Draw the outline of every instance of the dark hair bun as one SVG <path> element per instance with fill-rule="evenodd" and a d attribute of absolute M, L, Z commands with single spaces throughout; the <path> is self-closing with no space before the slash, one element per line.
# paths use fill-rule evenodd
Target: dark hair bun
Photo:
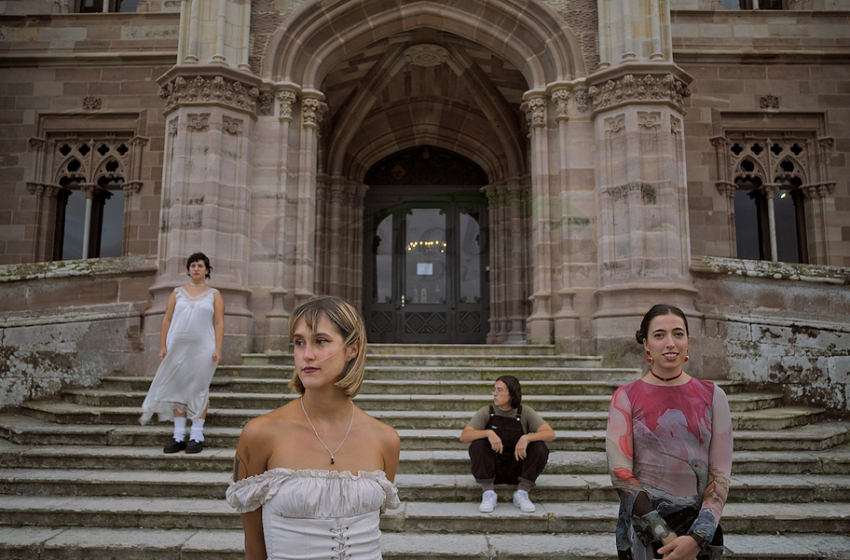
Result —
<path fill-rule="evenodd" d="M 635 334 L 635 337 L 638 343 L 639 344 L 643 344 L 644 340 L 647 338 L 641 329 L 638 329 Z"/>

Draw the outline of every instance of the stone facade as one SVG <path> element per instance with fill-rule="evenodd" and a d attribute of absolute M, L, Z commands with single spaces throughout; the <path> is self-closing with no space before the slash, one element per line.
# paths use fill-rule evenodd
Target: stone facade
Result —
<path fill-rule="evenodd" d="M 788 0 L 783 10 L 734 10 L 728 0 L 415 1 L 144 0 L 135 13 L 77 13 L 75 0 L 8 0 L 0 4 L 0 168 L 0 260 L 9 292 L 63 293 L 52 280 L 27 278 L 16 266 L 84 257 L 152 257 L 157 272 L 109 272 L 148 283 L 117 331 L 141 330 L 116 346 L 146 359 L 114 360 L 101 367 L 142 374 L 154 367 L 159 325 L 169 292 L 185 281 L 185 255 L 201 249 L 213 258 L 213 282 L 227 300 L 225 361 L 237 362 L 241 353 L 285 350 L 288 310 L 316 293 L 334 293 L 364 305 L 364 209 L 370 204 L 369 171 L 394 154 L 422 146 L 452 152 L 482 169 L 487 203 L 489 343 L 554 343 L 561 352 L 602 354 L 608 364 L 635 365 L 641 352 L 632 335 L 645 309 L 659 301 L 675 302 L 691 317 L 693 368 L 710 377 L 738 376 L 754 382 L 783 382 L 790 397 L 847 409 L 846 306 L 850 252 L 850 110 L 850 9 L 836 0 Z M 44 325 L 61 324 L 87 306 L 128 304 L 106 289 L 99 300 L 32 309 Z M 19 355 L 41 350 L 39 338 L 24 329 L 2 343 Z M 796 354 L 794 365 L 754 330 L 755 323 L 782 338 Z M 728 275 L 774 260 L 785 273 Z M 3 298 L 4 320 L 18 330 L 22 311 Z M 69 219 L 84 215 L 82 239 L 73 247 Z M 761 306 L 730 304 L 751 294 L 771 294 Z M 13 403 L 42 392 L 14 389 L 4 401 Z M 744 348 L 762 356 L 747 372 Z M 789 250 L 801 264 L 779 265 Z M 56 373 L 55 382 L 86 382 Z M 747 222 L 745 210 L 758 217 L 758 228 Z M 830 296 L 779 297 L 784 292 Z M 86 345 L 68 340 L 69 353 Z M 113 217 L 117 233 L 103 234 Z M 121 243 L 107 248 L 110 235 Z"/>

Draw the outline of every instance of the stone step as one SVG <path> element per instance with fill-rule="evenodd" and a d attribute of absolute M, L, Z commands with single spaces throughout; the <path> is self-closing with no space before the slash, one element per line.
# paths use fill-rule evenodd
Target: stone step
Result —
<path fill-rule="evenodd" d="M 0 560 L 28 558 L 47 560 L 78 558 L 118 558 L 128 560 L 244 560 L 243 535 L 241 530 L 120 529 L 77 527 L 46 528 L 40 527 L 0 527 Z M 568 534 L 490 534 L 482 532 L 467 534 L 412 534 L 384 532 L 381 538 L 382 555 L 385 560 L 553 560 L 617 560 L 612 533 Z M 839 534 L 813 534 L 758 535 L 730 534 L 725 536 L 726 553 L 723 557 L 732 560 L 845 560 L 850 559 L 850 537 Z"/>
<path fill-rule="evenodd" d="M 368 356 L 377 355 L 425 355 L 448 356 L 502 356 L 506 355 L 537 356 L 557 356 L 554 345 L 534 344 L 510 345 L 489 344 L 485 345 L 459 344 L 401 344 L 369 343 L 367 347 Z M 588 356 L 588 358 L 599 359 L 595 356 Z M 585 356 L 571 356 L 576 358 Z"/>
<path fill-rule="evenodd" d="M 417 362 L 401 365 L 376 365 L 370 358 L 367 362 L 365 376 L 367 380 L 405 380 L 486 381 L 493 382 L 502 375 L 513 375 L 525 382 L 537 380 L 617 381 L 623 383 L 638 379 L 641 374 L 640 370 L 632 368 L 563 367 L 544 365 L 538 365 L 530 367 L 525 365 L 511 366 L 500 361 L 481 364 L 474 366 L 455 365 L 429 366 Z M 215 377 L 227 377 L 289 379 L 294 368 L 292 364 L 281 364 L 275 365 L 246 363 L 239 365 L 221 365 L 217 367 Z"/>
<path fill-rule="evenodd" d="M 141 413 L 141 408 L 130 406 L 121 407 L 91 406 L 65 402 L 42 402 L 26 402 L 18 409 L 23 413 L 50 422 L 65 424 L 136 424 Z M 368 396 L 357 396 L 355 401 L 373 416 L 398 429 L 462 429 L 468 422 L 477 407 L 472 403 L 467 411 L 443 411 L 439 410 L 402 412 L 394 410 L 374 410 L 369 407 L 381 400 Z M 769 409 L 738 412 L 732 412 L 733 428 L 751 430 L 777 430 L 819 422 L 825 419 L 825 410 L 813 407 L 781 407 Z M 607 422 L 607 409 L 602 411 L 555 412 L 543 410 L 546 421 L 556 430 L 594 430 L 605 429 Z M 256 409 L 245 409 L 211 408 L 206 418 L 210 425 L 226 427 L 241 427 L 251 419 L 269 412 L 274 408 Z"/>
<path fill-rule="evenodd" d="M 0 440 L 0 467 L 28 469 L 38 468 L 53 469 L 157 470 L 165 472 L 218 472 L 229 473 L 232 469 L 235 448 L 221 448 L 207 447 L 200 454 L 190 455 L 182 453 L 167 455 L 163 453 L 161 445 L 154 447 L 136 447 L 85 445 L 19 445 Z M 850 445 L 845 445 L 819 451 L 735 451 L 733 474 L 774 474 L 797 475 L 803 474 L 850 475 Z M 398 473 L 403 474 L 445 474 L 464 475 L 469 472 L 469 457 L 465 450 L 446 451 L 401 450 Z M 605 451 L 552 451 L 549 458 L 545 473 L 575 475 L 608 474 Z"/>
<path fill-rule="evenodd" d="M 377 380 L 365 379 L 359 394 L 379 394 L 390 395 L 407 394 L 434 395 L 438 394 L 457 395 L 488 395 L 492 389 L 493 383 L 489 381 L 419 380 Z M 545 381 L 522 381 L 523 392 L 528 395 L 607 395 L 610 399 L 617 387 L 625 383 L 620 381 L 568 381 L 549 380 Z M 213 378 L 211 386 L 214 391 L 222 393 L 243 393 L 288 394 L 292 392 L 288 386 L 289 377 L 279 379 L 257 378 L 234 376 L 218 376 Z M 133 377 L 107 376 L 102 379 L 102 385 L 98 388 L 114 391 L 141 391 L 146 393 L 154 377 Z M 728 395 L 743 393 L 744 386 L 743 382 L 725 381 L 716 381 Z"/>
<path fill-rule="evenodd" d="M 125 527 L 195 529 L 241 529 L 240 518 L 224 500 L 185 498 L 88 497 L 80 496 L 0 496 L 0 525 L 56 527 Z M 524 514 L 511 504 L 502 502 L 492 514 L 479 514 L 477 503 L 402 502 L 401 508 L 382 515 L 381 526 L 383 531 L 413 533 L 466 533 L 480 531 L 520 533 L 553 533 L 612 532 L 615 526 L 618 502 L 538 502 L 535 514 Z M 810 503 L 727 503 L 723 515 L 724 532 L 850 533 L 850 504 L 837 502 L 814 502 Z"/>
<path fill-rule="evenodd" d="M 29 415 L 0 415 L 0 436 L 18 444 L 41 445 L 161 446 L 171 433 L 170 425 L 156 423 L 143 426 L 136 424 L 115 425 L 107 424 L 56 424 Z M 738 430 L 735 434 L 735 450 L 752 450 L 779 449 L 789 451 L 829 449 L 850 439 L 850 422 L 823 422 L 780 430 Z M 398 429 L 404 450 L 459 450 L 467 448 L 458 438 L 461 428 L 453 429 Z M 556 428 L 557 439 L 549 444 L 551 450 L 577 451 L 603 449 L 605 445 L 605 430 L 564 430 Z M 212 423 L 205 428 L 206 447 L 235 449 L 242 428 L 235 427 L 220 427 Z"/>
<path fill-rule="evenodd" d="M 370 367 L 456 367 L 465 368 L 470 367 L 489 368 L 497 363 L 500 368 L 571 368 L 600 368 L 602 363 L 602 358 L 597 356 L 541 355 L 504 354 L 498 355 L 481 354 L 477 355 L 445 354 L 374 354 L 369 351 L 367 361 Z M 293 365 L 292 353 L 267 353 L 265 354 L 242 354 L 243 365 Z"/>
<path fill-rule="evenodd" d="M 229 473 L 209 472 L 143 470 L 124 470 L 12 469 L 0 468 L 0 494 L 36 496 L 115 496 L 224 499 Z M 729 502 L 833 502 L 850 501 L 850 477 L 838 475 L 734 475 L 731 480 Z M 407 502 L 478 502 L 481 498 L 481 489 L 470 474 L 401 474 L 396 477 L 400 500 Z M 539 503 L 596 501 L 619 501 L 607 474 L 563 475 L 545 473 L 539 480 L 532 497 Z M 501 501 L 510 501 L 514 487 L 500 485 L 496 487 Z"/>
<path fill-rule="evenodd" d="M 492 394 L 376 394 L 360 393 L 353 401 L 366 412 L 403 410 L 438 411 L 464 411 L 471 416 L 479 408 L 492 404 Z M 569 411 L 601 411 L 607 413 L 611 395 L 531 395 L 523 396 L 523 403 L 544 415 L 550 412 Z M 111 389 L 97 388 L 65 390 L 62 395 L 65 401 L 85 406 L 108 407 L 135 407 L 144 401 L 147 391 L 118 391 Z M 273 409 L 298 398 L 297 394 L 288 391 L 284 393 L 250 393 L 210 392 L 210 406 L 219 409 Z M 781 407 L 783 395 L 767 393 L 742 393 L 728 396 L 731 412 L 741 412 Z"/>

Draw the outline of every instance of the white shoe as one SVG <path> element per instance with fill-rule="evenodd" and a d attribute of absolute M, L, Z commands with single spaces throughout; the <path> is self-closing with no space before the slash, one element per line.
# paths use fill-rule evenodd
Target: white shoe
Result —
<path fill-rule="evenodd" d="M 479 511 L 483 513 L 488 513 L 493 512 L 496 506 L 497 502 L 497 495 L 494 490 L 489 490 L 484 492 L 481 503 L 479 506 Z"/>
<path fill-rule="evenodd" d="M 531 513 L 535 512 L 536 508 L 529 498 L 527 491 L 523 490 L 517 490 L 513 495 L 513 504 L 520 509 L 523 513 Z"/>

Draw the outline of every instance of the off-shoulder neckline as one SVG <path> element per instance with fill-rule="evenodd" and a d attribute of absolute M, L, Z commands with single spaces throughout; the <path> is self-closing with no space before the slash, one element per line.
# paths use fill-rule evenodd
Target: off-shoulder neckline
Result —
<path fill-rule="evenodd" d="M 318 469 L 292 469 L 279 467 L 265 471 L 262 473 L 241 479 L 235 483 L 250 481 L 255 481 L 273 477 L 279 475 L 285 475 L 295 478 L 309 478 L 342 479 L 357 480 L 362 478 L 369 479 L 378 479 L 382 478 L 388 481 L 386 474 L 383 470 L 367 471 L 358 471 L 356 475 L 350 471 L 341 471 Z"/>

